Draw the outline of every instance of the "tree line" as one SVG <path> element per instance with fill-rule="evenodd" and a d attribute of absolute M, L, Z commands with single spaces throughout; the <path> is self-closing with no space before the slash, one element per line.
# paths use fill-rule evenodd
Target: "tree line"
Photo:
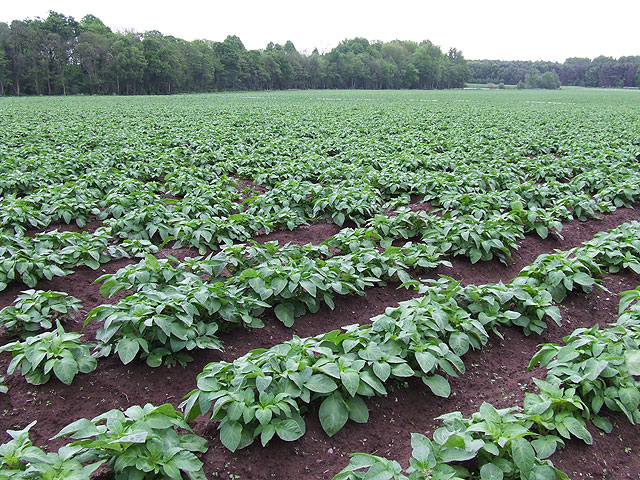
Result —
<path fill-rule="evenodd" d="M 316 49 L 309 55 L 301 54 L 289 40 L 284 45 L 269 43 L 264 50 L 247 50 L 238 36 L 229 36 L 221 42 L 203 40 L 187 41 L 155 31 L 143 32 L 114 32 L 95 16 L 89 14 L 77 22 L 73 17 L 50 11 L 48 17 L 0 23 L 0 95 L 121 94 L 161 94 L 239 90 L 304 89 L 438 89 L 463 87 L 470 73 L 462 53 L 454 48 L 445 53 L 430 41 L 417 42 L 409 41 L 371 42 L 363 38 L 346 39 L 328 53 L 320 54 Z"/>
<path fill-rule="evenodd" d="M 624 56 L 617 59 L 610 57 L 600 56 L 593 59 L 576 57 L 568 58 L 563 63 L 543 61 L 512 61 L 490 60 L 471 60 L 466 63 L 470 73 L 469 82 L 476 83 L 531 84 L 531 79 L 541 78 L 548 72 L 556 75 L 561 85 L 568 86 L 601 87 L 640 87 L 640 56 Z"/>

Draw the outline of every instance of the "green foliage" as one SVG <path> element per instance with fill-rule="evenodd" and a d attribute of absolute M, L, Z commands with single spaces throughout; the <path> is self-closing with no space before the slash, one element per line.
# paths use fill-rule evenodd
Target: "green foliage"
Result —
<path fill-rule="evenodd" d="M 355 223 L 359 226 L 376 213 L 379 213 L 381 209 L 379 192 L 370 187 L 364 188 L 361 186 L 353 186 L 346 184 L 338 184 L 338 185 L 326 187 L 317 193 L 318 199 L 314 202 L 313 209 L 313 214 L 323 211 L 328 215 L 333 222 L 340 226 L 344 224 L 345 220 L 349 220 Z"/>
<path fill-rule="evenodd" d="M 545 315 L 560 316 L 555 308 L 550 305 L 550 296 L 535 303 L 518 287 L 507 289 L 504 285 L 462 288 L 457 282 L 444 279 L 429 284 L 423 290 L 426 296 L 401 303 L 399 307 L 387 309 L 384 315 L 373 318 L 371 325 L 351 326 L 312 338 L 297 338 L 266 350 L 254 350 L 232 362 L 215 362 L 208 365 L 198 377 L 198 387 L 189 394 L 183 405 L 186 418 L 191 419 L 211 411 L 211 419 L 220 421 L 221 441 L 231 450 L 245 447 L 259 437 L 264 445 L 277 433 L 280 421 L 298 425 L 295 438 L 304 434 L 303 406 L 314 401 L 319 403 L 319 419 L 326 433 L 332 436 L 349 421 L 366 422 L 369 414 L 362 398 L 386 394 L 385 382 L 414 376 L 422 379 L 436 396 L 447 397 L 450 392 L 449 382 L 441 373 L 452 376 L 465 371 L 461 358 L 470 348 L 479 349 L 489 340 L 487 330 L 494 330 L 498 322 L 530 317 L 539 323 Z"/>
<path fill-rule="evenodd" d="M 538 286 L 548 291 L 556 302 L 562 302 L 568 293 L 578 288 L 586 292 L 590 292 L 594 285 L 598 285 L 595 276 L 602 273 L 601 266 L 594 258 L 595 254 L 592 250 L 576 248 L 571 250 L 541 255 L 530 265 L 524 268 L 514 280 L 514 284 Z"/>
<path fill-rule="evenodd" d="M 536 89 L 536 88 L 553 90 L 555 89 L 559 89 L 561 84 L 560 79 L 558 75 L 555 71 L 548 71 L 542 74 L 536 71 L 526 74 L 524 82 L 525 84 L 525 88 Z"/>
<path fill-rule="evenodd" d="M 152 30 L 143 34 L 114 32 L 93 15 L 88 27 L 70 17 L 52 11 L 46 19 L 15 20 L 6 26 L 6 34 L 0 47 L 0 95 L 10 94 L 18 96 L 28 94 L 62 95 L 70 92 L 86 94 L 168 94 L 180 92 L 204 92 L 228 90 L 274 90 L 316 88 L 406 89 L 462 88 L 469 74 L 462 52 L 452 48 L 446 53 L 427 39 L 419 43 L 413 41 L 373 42 L 360 38 L 345 40 L 328 53 L 307 55 L 298 52 L 290 40 L 283 45 L 270 43 L 260 50 L 247 50 L 239 38 L 231 35 L 221 42 L 205 40 L 186 41 Z M 48 62 L 42 62 L 34 52 L 49 51 Z M 182 179 L 179 174 L 168 178 L 179 186 Z M 75 63 L 65 63 L 71 56 Z"/>
<path fill-rule="evenodd" d="M 511 478 L 532 479 L 569 479 L 547 460 L 568 439 L 577 438 L 590 445 L 594 441 L 587 427 L 587 420 L 609 434 L 613 428 L 609 419 L 601 415 L 605 406 L 610 410 L 623 412 L 632 424 L 640 420 L 640 383 L 634 377 L 640 373 L 640 312 L 636 303 L 640 296 L 639 288 L 622 293 L 620 305 L 621 315 L 617 323 L 602 330 L 597 326 L 577 329 L 564 339 L 565 345 L 544 344 L 531 360 L 529 367 L 547 366 L 545 381 L 533 378 L 539 391 L 526 393 L 521 414 L 515 407 L 498 410 L 485 402 L 470 418 L 465 419 L 460 412 L 453 412 L 439 417 L 445 424 L 433 433 L 433 440 L 416 433 L 412 434 L 413 453 L 406 471 L 394 460 L 362 453 L 353 454 L 350 463 L 333 479 L 342 480 L 381 478 L 406 480 L 468 478 L 495 479 Z M 625 231 L 624 225 L 617 231 Z"/>
<path fill-rule="evenodd" d="M 95 308 L 88 314 L 86 322 L 99 321 L 104 323 L 95 336 L 98 342 L 96 356 L 106 356 L 113 352 L 118 354 L 123 363 L 130 363 L 138 354 L 151 366 L 159 366 L 165 358 L 168 363 L 180 362 L 184 364 L 192 359 L 184 352 L 199 348 L 221 349 L 221 344 L 216 335 L 218 323 L 209 321 L 199 321 L 201 315 L 205 318 L 217 315 L 232 323 L 241 323 L 245 320 L 251 321 L 250 310 L 259 306 L 248 302 L 237 293 L 216 284 L 205 284 L 199 279 L 192 282 L 180 284 L 180 288 L 175 286 L 168 286 L 160 290 L 146 290 L 129 295 L 114 305 L 103 305 Z"/>
<path fill-rule="evenodd" d="M 10 430 L 6 433 L 13 439 L 1 445 L 0 448 L 0 472 L 8 478 L 17 477 L 18 474 L 26 469 L 26 465 L 22 463 L 24 451 L 30 449 L 33 445 L 29 437 L 29 430 L 37 423 L 34 421 L 21 430 Z"/>
<path fill-rule="evenodd" d="M 460 480 L 470 478 L 480 478 L 484 480 L 511 478 L 531 480 L 539 478 L 554 479 L 569 479 L 566 475 L 555 468 L 551 462 L 545 459 L 557 443 L 563 444 L 560 439 L 552 435 L 538 436 L 530 430 L 530 422 L 527 415 L 516 413 L 514 408 L 496 409 L 488 403 L 483 403 L 478 411 L 470 418 L 464 418 L 458 411 L 439 417 L 445 425 L 433 432 L 433 441 L 421 434 L 413 433 L 411 437 L 412 451 L 408 469 L 403 470 L 399 463 L 377 456 L 365 454 L 354 454 L 348 464 L 333 480 L 351 480 L 375 478 L 384 478 L 402 480 Z M 473 461 L 473 469 L 469 471 L 470 461 Z"/>
<path fill-rule="evenodd" d="M 126 252 L 117 246 L 110 245 L 111 235 L 103 229 L 99 229 L 92 233 L 62 232 L 55 230 L 44 233 L 38 233 L 33 237 L 0 235 L 0 290 L 4 290 L 10 282 L 20 280 L 28 286 L 34 288 L 40 279 L 45 278 L 50 280 L 55 276 L 64 276 L 73 272 L 72 268 L 79 266 L 87 266 L 95 270 L 102 264 L 112 259 L 127 256 Z"/>
<path fill-rule="evenodd" d="M 566 345 L 562 346 L 550 344 L 544 344 L 531 360 L 529 367 L 546 366 L 548 370 L 548 376 L 557 379 L 564 385 L 574 385 L 579 396 L 596 416 L 604 406 L 613 411 L 621 411 L 633 423 L 640 421 L 640 414 L 638 407 L 640 403 L 639 382 L 633 378 L 633 372 L 638 371 L 638 345 L 639 339 L 637 329 L 629 328 L 620 325 L 602 330 L 597 326 L 575 330 L 572 334 L 564 339 Z"/>
<path fill-rule="evenodd" d="M 367 422 L 368 410 L 361 398 L 387 393 L 382 382 L 414 376 L 421 377 L 436 395 L 448 396 L 449 386 L 444 377 L 435 373 L 438 367 L 455 376 L 456 371 L 464 371 L 464 365 L 447 344 L 436 336 L 428 337 L 430 326 L 424 326 L 421 331 L 414 331 L 419 325 L 408 318 L 399 326 L 389 317 L 382 316 L 369 326 L 350 326 L 343 332 L 337 330 L 315 338 L 302 339 L 298 338 L 267 350 L 255 350 L 231 363 L 217 362 L 208 365 L 198 377 L 198 388 L 190 393 L 184 403 L 186 418 L 192 419 L 211 410 L 211 418 L 221 420 L 220 428 L 221 441 L 231 450 L 242 448 L 259 436 L 264 446 L 275 434 L 285 440 L 292 440 L 304 434 L 304 422 L 300 416 L 304 404 L 316 400 L 320 402 L 320 421 L 325 431 L 331 436 L 340 430 L 349 419 L 359 422 Z M 282 433 L 278 426 L 284 422 L 295 428 Z M 410 338 L 408 346 L 402 342 L 401 338 Z"/>
<path fill-rule="evenodd" d="M 33 445 L 29 438 L 29 431 L 36 422 L 34 421 L 21 430 L 7 430 L 11 440 L 0 446 L 0 478 L 7 480 L 81 480 L 89 478 L 104 462 L 100 461 L 85 465 L 73 457 L 78 453 L 79 448 L 64 446 L 59 449 L 57 453 L 46 453 Z"/>
<path fill-rule="evenodd" d="M 89 373 L 97 368 L 97 360 L 90 355 L 91 346 L 80 342 L 82 335 L 75 333 L 66 333 L 58 321 L 57 328 L 52 331 L 29 337 L 22 341 L 13 342 L 0 347 L 0 352 L 8 351 L 12 353 L 12 360 L 6 372 L 10 375 L 19 367 L 27 382 L 36 385 L 40 385 L 49 381 L 52 373 L 61 381 L 66 384 L 70 384 L 77 373 Z"/>
<path fill-rule="evenodd" d="M 207 365 L 198 378 L 198 387 L 188 394 L 183 405 L 188 420 L 211 411 L 211 419 L 220 421 L 221 441 L 231 450 L 246 447 L 259 436 L 264 446 L 277 432 L 280 421 L 298 425 L 296 439 L 304 433 L 304 404 L 318 402 L 320 421 L 326 433 L 333 435 L 350 420 L 365 422 L 369 415 L 360 398 L 386 393 L 384 383 L 392 379 L 413 376 L 421 378 L 434 394 L 445 397 L 449 395 L 449 383 L 439 372 L 452 376 L 465 370 L 461 358 L 470 348 L 480 349 L 488 340 L 488 331 L 497 332 L 498 325 L 518 325 L 528 334 L 545 330 L 547 317 L 560 323 L 560 312 L 552 302 L 561 300 L 576 284 L 588 289 L 596 282 L 592 277 L 617 261 L 612 255 L 602 257 L 606 264 L 598 263 L 593 245 L 586 243 L 583 247 L 542 256 L 523 270 L 513 283 L 462 287 L 452 279 L 428 280 L 418 287 L 424 296 L 404 302 L 372 320 L 371 325 L 351 326 L 312 338 L 296 339 L 265 350 L 254 350 L 232 362 L 215 362 Z M 551 374 L 537 400 L 530 398 L 528 403 L 538 416 L 536 421 L 547 430 L 556 431 L 563 437 L 577 436 L 590 443 L 581 414 L 590 398 L 575 396 L 576 389 L 562 390 L 560 378 Z M 346 229 L 328 241 L 329 245 L 362 255 L 381 237 L 365 229 Z M 626 224 L 605 234 L 613 249 L 613 240 L 629 233 L 638 225 Z M 559 347 L 545 346 L 540 354 L 532 360 L 532 365 L 549 362 Z M 274 311 L 283 322 L 292 322 L 296 310 L 279 303 Z M 253 282 L 252 289 L 266 299 L 270 297 L 271 283 Z M 626 305 L 633 303 L 640 294 L 627 293 Z M 597 346 L 596 350 L 610 359 L 613 352 Z M 251 271 L 250 282 L 255 279 L 259 266 L 242 272 Z M 256 257 L 266 258 L 265 253 L 254 247 Z M 379 232 L 390 226 L 377 220 Z M 550 404 L 555 406 L 551 419 L 547 410 Z M 363 263 L 370 266 L 376 263 L 365 257 Z M 277 246 L 272 244 L 266 251 L 276 252 Z M 313 255 L 321 255 L 327 251 L 313 250 Z M 566 374 L 567 364 L 557 368 Z M 587 391 L 596 391 L 589 384 Z M 592 352 L 588 345 L 584 352 Z M 398 248 L 390 247 L 385 253 Z"/>
<path fill-rule="evenodd" d="M 18 335 L 24 338 L 38 333 L 42 330 L 48 330 L 52 329 L 56 321 L 65 322 L 69 319 L 75 318 L 75 314 L 81 307 L 80 300 L 63 292 L 35 290 L 31 289 L 22 292 L 16 299 L 13 305 L 3 308 L 0 312 L 0 325 L 4 326 L 7 333 L 11 335 Z"/>
<path fill-rule="evenodd" d="M 69 444 L 69 448 L 75 448 L 82 461 L 107 461 L 106 465 L 112 469 L 116 480 L 146 479 L 171 480 L 182 480 L 184 473 L 190 480 L 201 480 L 205 478 L 202 468 L 202 462 L 196 457 L 195 452 L 204 452 L 208 449 L 206 440 L 195 435 L 179 413 L 169 403 L 156 407 L 147 403 L 144 407 L 133 406 L 124 411 L 111 410 L 90 420 L 82 418 L 66 426 L 54 438 L 69 436 L 75 441 Z"/>
<path fill-rule="evenodd" d="M 332 308 L 334 295 L 364 294 L 366 288 L 387 281 L 411 282 L 410 269 L 424 271 L 449 262 L 443 261 L 435 248 L 427 245 L 407 243 L 402 247 L 389 247 L 382 251 L 372 247 L 359 249 L 342 255 L 332 255 L 327 246 L 278 245 L 274 242 L 261 245 L 225 247 L 218 253 L 203 259 L 199 257 L 181 262 L 172 257 L 159 260 L 148 254 L 136 265 L 130 265 L 113 274 L 102 275 L 96 282 L 103 282 L 101 293 L 108 297 L 123 289 L 135 291 L 116 304 L 98 306 L 89 313 L 86 321 L 104 321 L 103 327 L 98 330 L 99 356 L 117 352 L 123 362 L 128 363 L 139 354 L 152 366 L 158 366 L 163 358 L 184 363 L 191 358 L 182 351 L 197 348 L 222 348 L 214 333 L 220 328 L 225 328 L 231 323 L 260 328 L 263 324 L 259 316 L 267 308 L 288 327 L 292 326 L 296 318 L 309 311 L 315 313 L 323 303 Z M 233 274 L 229 277 L 221 276 L 225 268 Z"/>
<path fill-rule="evenodd" d="M 636 221 L 631 221 L 623 224 L 612 230 L 596 234 L 592 240 L 585 242 L 585 246 L 591 250 L 597 261 L 604 265 L 605 269 L 611 273 L 617 273 L 624 269 L 629 269 L 636 273 L 640 273 L 640 241 L 637 234 L 640 230 L 640 224 Z"/>

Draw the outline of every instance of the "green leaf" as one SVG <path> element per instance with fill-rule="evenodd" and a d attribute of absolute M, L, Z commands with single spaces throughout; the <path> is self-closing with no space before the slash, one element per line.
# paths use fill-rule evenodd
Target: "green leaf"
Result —
<path fill-rule="evenodd" d="M 479 249 L 475 248 L 471 248 L 469 255 L 471 263 L 474 264 L 478 262 L 482 257 L 482 253 Z"/>
<path fill-rule="evenodd" d="M 153 368 L 159 367 L 162 363 L 162 356 L 154 353 L 150 353 L 146 360 L 147 365 Z"/>
<path fill-rule="evenodd" d="M 97 367 L 97 359 L 91 356 L 88 353 L 76 359 L 78 368 L 80 372 L 84 373 L 88 373 L 94 371 Z"/>
<path fill-rule="evenodd" d="M 436 465 L 436 460 L 434 455 L 432 442 L 424 435 L 416 433 L 412 433 L 411 436 L 412 456 L 426 468 L 432 468 Z"/>
<path fill-rule="evenodd" d="M 591 445 L 593 441 L 591 435 L 588 431 L 580 421 L 573 417 L 564 417 L 562 424 L 566 427 L 568 431 L 578 438 L 584 441 L 586 444 Z"/>
<path fill-rule="evenodd" d="M 384 382 L 388 379 L 391 372 L 391 368 L 389 364 L 385 362 L 373 362 L 373 370 L 375 374 L 380 380 Z"/>
<path fill-rule="evenodd" d="M 449 345 L 456 355 L 464 355 L 469 349 L 469 340 L 467 334 L 462 332 L 455 332 L 450 336 L 449 341 Z"/>
<path fill-rule="evenodd" d="M 494 423 L 499 424 L 501 421 L 501 417 L 499 413 L 494 406 L 487 402 L 483 402 L 480 407 L 479 412 L 484 420 L 490 423 Z"/>
<path fill-rule="evenodd" d="M 172 460 L 177 468 L 183 471 L 188 472 L 196 472 L 201 471 L 203 464 L 194 454 L 190 452 L 183 451 L 173 457 Z M 176 478 L 181 480 L 183 478 L 178 471 L 178 476 Z"/>
<path fill-rule="evenodd" d="M 240 443 L 242 434 L 242 428 L 241 424 L 235 421 L 228 421 L 221 424 L 220 433 L 220 439 L 224 446 L 233 452 L 237 449 Z"/>
<path fill-rule="evenodd" d="M 569 480 L 569 478 L 563 473 L 556 469 L 552 466 L 548 465 L 541 465 L 537 464 L 533 469 L 530 475 L 529 480 L 556 480 L 560 479 Z"/>
<path fill-rule="evenodd" d="M 430 377 L 424 377 L 423 382 L 430 388 L 434 395 L 446 398 L 450 396 L 450 384 L 442 375 L 437 374 Z"/>
<path fill-rule="evenodd" d="M 349 411 L 342 397 L 338 392 L 334 392 L 321 403 L 319 410 L 319 418 L 322 426 L 327 435 L 332 436 L 340 430 L 346 423 L 349 417 Z"/>
<path fill-rule="evenodd" d="M 609 419 L 599 416 L 595 415 L 591 417 L 591 419 L 592 423 L 598 428 L 602 430 L 606 433 L 611 433 L 613 427 Z"/>
<path fill-rule="evenodd" d="M 144 480 L 145 472 L 140 470 L 136 470 L 135 467 L 130 467 L 124 470 L 124 472 L 127 480 Z"/>
<path fill-rule="evenodd" d="M 71 437 L 75 439 L 87 438 L 93 436 L 98 435 L 100 432 L 94 423 L 84 417 L 71 423 L 65 427 L 57 434 L 51 439 L 53 439 L 71 434 Z"/>
<path fill-rule="evenodd" d="M 358 373 L 353 371 L 345 371 L 340 373 L 340 378 L 343 386 L 348 392 L 352 397 L 355 396 L 360 382 L 360 377 Z"/>
<path fill-rule="evenodd" d="M 78 367 L 76 361 L 71 357 L 67 357 L 65 356 L 56 361 L 53 368 L 54 373 L 59 380 L 68 385 L 72 383 L 73 379 L 78 372 Z"/>
<path fill-rule="evenodd" d="M 267 424 L 271 421 L 272 417 L 272 410 L 268 409 L 259 408 L 255 410 L 255 416 L 258 420 L 261 425 L 263 425 Z"/>
<path fill-rule="evenodd" d="M 337 385 L 334 380 L 327 376 L 323 374 L 313 374 L 304 384 L 305 387 L 314 392 L 319 393 L 329 393 L 337 389 Z"/>
<path fill-rule="evenodd" d="M 361 397 L 354 397 L 346 399 L 346 404 L 349 411 L 349 418 L 354 421 L 358 423 L 367 423 L 369 416 L 369 411 L 367 405 Z"/>
<path fill-rule="evenodd" d="M 263 429 L 261 433 L 261 443 L 263 447 L 267 445 L 267 444 L 272 438 L 275 434 L 275 428 L 272 424 L 268 424 L 263 427 Z"/>
<path fill-rule="evenodd" d="M 308 292 L 311 296 L 315 298 L 317 294 L 317 289 L 316 285 L 312 282 L 308 280 L 300 280 L 300 284 L 304 290 Z"/>
<path fill-rule="evenodd" d="M 155 272 L 158 270 L 159 266 L 159 262 L 156 257 L 152 255 L 147 253 L 146 255 L 145 253 L 145 263 L 151 270 Z"/>
<path fill-rule="evenodd" d="M 405 363 L 401 363 L 393 367 L 391 372 L 395 377 L 406 378 L 415 376 L 415 372 L 409 365 Z"/>
<path fill-rule="evenodd" d="M 110 444 L 127 443 L 138 444 L 145 443 L 149 434 L 145 431 L 140 432 L 135 432 L 118 438 L 107 443 Z"/>
<path fill-rule="evenodd" d="M 512 441 L 511 446 L 512 456 L 515 464 L 524 475 L 526 479 L 529 475 L 535 462 L 535 453 L 533 448 L 527 440 L 523 438 L 517 438 Z"/>
<path fill-rule="evenodd" d="M 442 450 L 440 454 L 440 461 L 447 463 L 452 462 L 461 462 L 469 460 L 476 457 L 477 452 L 473 450 L 468 450 L 464 448 L 449 447 Z M 462 439 L 461 439 L 462 446 L 464 444 Z"/>
<path fill-rule="evenodd" d="M 574 282 L 579 284 L 583 286 L 592 286 L 595 282 L 595 280 L 589 275 L 583 272 L 577 272 L 571 277 Z"/>
<path fill-rule="evenodd" d="M 304 435 L 305 431 L 297 421 L 292 419 L 279 422 L 275 427 L 275 430 L 277 434 L 282 440 L 287 441 L 294 441 L 298 439 Z"/>
<path fill-rule="evenodd" d="M 545 459 L 551 456 L 556 450 L 558 442 L 555 437 L 551 436 L 542 436 L 533 440 L 531 443 L 534 448 L 539 459 Z"/>
<path fill-rule="evenodd" d="M 537 225 L 535 229 L 540 238 L 545 239 L 547 238 L 548 234 L 548 228 L 544 225 Z"/>
<path fill-rule="evenodd" d="M 277 317 L 286 327 L 291 327 L 294 323 L 294 308 L 293 304 L 289 303 L 281 303 L 276 306 L 274 310 Z"/>
<path fill-rule="evenodd" d="M 278 277 L 274 278 L 273 278 L 270 285 L 274 295 L 276 296 L 280 294 L 284 289 L 286 286 L 288 282 L 288 280 L 284 278 Z"/>
<path fill-rule="evenodd" d="M 640 350 L 634 350 L 630 351 L 625 351 L 624 356 L 625 363 L 630 375 L 636 376 L 640 376 Z"/>
<path fill-rule="evenodd" d="M 620 388 L 618 393 L 621 403 L 631 412 L 637 411 L 640 401 L 640 392 L 637 387 L 632 386 Z"/>
<path fill-rule="evenodd" d="M 264 392 L 269 386 L 272 382 L 273 381 L 273 377 L 264 375 L 265 376 L 257 376 L 255 380 L 256 384 L 256 386 L 259 392 Z"/>
<path fill-rule="evenodd" d="M 112 278 L 107 280 L 106 280 L 100 288 L 100 293 L 103 297 L 107 297 L 110 296 L 112 289 L 118 285 L 118 281 Z"/>
<path fill-rule="evenodd" d="M 504 476 L 502 470 L 492 463 L 486 463 L 480 468 L 480 472 L 481 480 L 502 480 Z"/>
<path fill-rule="evenodd" d="M 436 362 L 436 359 L 434 355 L 428 352 L 416 352 L 415 355 L 417 361 L 421 368 L 424 373 L 430 373 Z"/>
<path fill-rule="evenodd" d="M 140 348 L 140 346 L 138 342 L 134 340 L 126 338 L 124 338 L 119 341 L 117 345 L 116 350 L 120 359 L 125 365 L 131 362 L 136 356 Z"/>

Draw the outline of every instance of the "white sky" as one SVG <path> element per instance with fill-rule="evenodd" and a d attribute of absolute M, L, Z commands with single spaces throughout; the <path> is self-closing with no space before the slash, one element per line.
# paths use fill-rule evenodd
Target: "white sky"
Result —
<path fill-rule="evenodd" d="M 314 47 L 326 52 L 346 38 L 364 37 L 370 40 L 430 40 L 445 51 L 450 47 L 460 48 L 467 59 L 539 60 L 561 61 L 572 56 L 582 57 L 640 55 L 639 34 L 640 0 L 529 0 L 469 0 L 439 1 L 319 0 L 312 2 L 303 0 L 183 1 L 142 1 L 34 0 L 12 1 L 3 0 L 0 9 L 0 21 L 40 17 L 45 18 L 50 9 L 79 20 L 86 14 L 92 13 L 114 30 L 132 29 L 138 31 L 155 30 L 187 40 L 202 38 L 221 42 L 227 35 L 238 35 L 248 49 L 262 49 L 271 41 L 282 44 L 287 40 L 292 40 L 298 50 L 310 52 Z"/>

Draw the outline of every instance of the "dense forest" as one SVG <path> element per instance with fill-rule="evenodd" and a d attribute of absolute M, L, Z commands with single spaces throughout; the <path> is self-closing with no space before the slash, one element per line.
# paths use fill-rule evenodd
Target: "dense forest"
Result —
<path fill-rule="evenodd" d="M 416 88 L 425 89 L 462 87 L 468 78 L 467 64 L 460 51 L 452 49 L 445 53 L 430 41 L 416 42 L 410 41 L 370 42 L 362 37 L 346 40 L 326 54 L 315 51 L 309 55 L 300 54 L 290 40 L 283 45 L 269 43 L 264 50 L 247 50 L 237 36 L 230 36 L 221 42 L 198 40 L 189 42 L 154 31 L 141 33 L 129 32 L 114 32 L 95 16 L 89 15 L 79 20 L 51 11 L 46 19 L 14 20 L 10 24 L 0 23 L 0 95 L 116 94 L 159 94 L 237 90 L 290 89 L 395 89 Z"/>
<path fill-rule="evenodd" d="M 412 41 L 370 42 L 364 38 L 346 39 L 329 52 L 321 54 L 316 50 L 309 54 L 300 53 L 290 40 L 283 45 L 270 43 L 263 50 L 247 50 L 238 36 L 229 36 L 221 42 L 203 40 L 187 41 L 155 31 L 143 32 L 114 32 L 95 16 L 89 15 L 79 20 L 51 11 L 46 19 L 15 20 L 9 24 L 0 22 L 0 95 L 121 94 L 160 94 L 238 90 L 304 89 L 437 89 L 463 87 L 466 83 L 518 84 L 522 88 L 557 88 L 561 85 L 596 87 L 640 87 L 640 56 L 626 57 L 569 58 L 564 63 L 536 61 L 465 60 L 461 52 L 454 48 L 445 52 L 428 40 L 419 43 Z"/>
<path fill-rule="evenodd" d="M 640 56 L 629 56 L 616 59 L 611 57 L 599 56 L 594 59 L 573 57 L 566 59 L 564 63 L 537 61 L 471 60 L 467 62 L 470 74 L 469 83 L 501 83 L 515 85 L 520 83 L 525 84 L 529 74 L 531 79 L 549 72 L 557 74 L 561 85 L 570 86 L 601 87 L 640 87 Z"/>

